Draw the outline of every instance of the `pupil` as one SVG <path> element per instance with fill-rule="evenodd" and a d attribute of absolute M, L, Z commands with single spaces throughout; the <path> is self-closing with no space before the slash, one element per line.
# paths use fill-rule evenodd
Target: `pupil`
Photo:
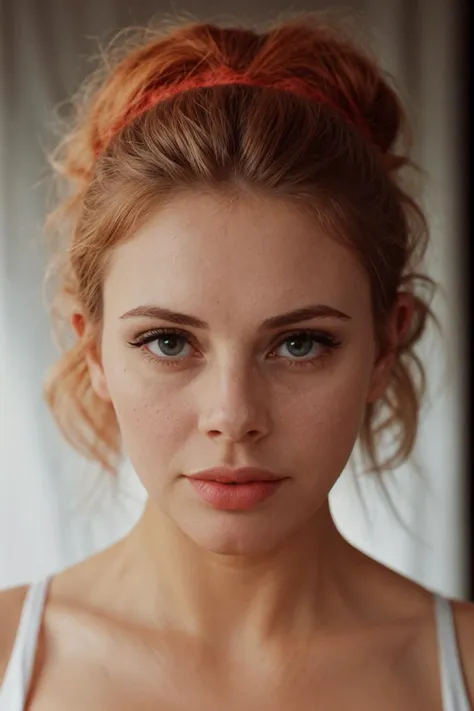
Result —
<path fill-rule="evenodd" d="M 312 343 L 311 338 L 307 336 L 303 336 L 299 337 L 294 337 L 289 341 L 290 345 L 292 348 L 294 343 L 299 344 L 304 343 L 306 342 L 309 346 L 304 353 L 298 353 L 298 355 L 306 355 L 310 352 Z M 296 347 L 297 352 L 298 351 L 305 350 L 303 346 L 303 348 L 298 348 L 298 344 Z"/>
<path fill-rule="evenodd" d="M 166 344 L 163 349 L 177 350 L 179 353 L 179 348 L 176 344 L 179 342 L 180 338 L 179 336 L 166 336 L 168 337 L 163 337 L 160 339 L 163 344 Z M 176 353 L 171 353 L 171 355 L 176 355 Z M 171 341 L 171 346 L 169 346 L 169 345 Z M 174 348 L 173 346 L 174 343 Z"/>

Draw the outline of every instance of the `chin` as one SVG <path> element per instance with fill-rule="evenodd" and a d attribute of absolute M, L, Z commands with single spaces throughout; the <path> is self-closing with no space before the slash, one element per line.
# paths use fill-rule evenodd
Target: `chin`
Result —
<path fill-rule="evenodd" d="M 266 554 L 283 542 L 291 534 L 283 530 L 281 518 L 277 527 L 275 518 L 254 513 L 252 515 L 232 512 L 207 512 L 201 516 L 197 515 L 192 519 L 188 518 L 184 521 L 175 521 L 183 533 L 197 546 L 202 549 L 219 555 L 236 556 L 256 556 Z"/>

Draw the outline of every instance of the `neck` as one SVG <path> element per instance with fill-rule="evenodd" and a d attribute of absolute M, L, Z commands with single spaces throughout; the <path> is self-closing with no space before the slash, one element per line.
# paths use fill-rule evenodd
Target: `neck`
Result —
<path fill-rule="evenodd" d="M 360 553 L 344 540 L 334 524 L 327 502 L 307 524 L 279 547 L 263 555 L 253 557 L 215 554 L 199 547 L 176 527 L 171 520 L 148 502 L 140 521 L 123 542 L 120 552 L 121 585 L 125 595 L 140 602 L 140 615 L 150 621 L 184 629 L 194 636 L 215 641 L 223 640 L 257 638 L 259 642 L 296 635 L 299 639 L 330 623 L 346 619 L 355 600 L 357 575 L 354 569 L 360 562 Z"/>

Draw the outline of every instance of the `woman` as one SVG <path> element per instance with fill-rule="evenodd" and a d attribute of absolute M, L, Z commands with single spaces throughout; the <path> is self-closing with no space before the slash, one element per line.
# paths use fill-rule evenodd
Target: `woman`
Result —
<path fill-rule="evenodd" d="M 0 711 L 83 710 L 302 710 L 467 711 L 474 695 L 474 616 L 471 604 L 445 600 L 359 552 L 340 535 L 329 512 L 328 495 L 358 443 L 374 477 L 409 457 L 417 429 L 422 369 L 412 350 L 424 331 L 430 307 L 420 288 L 432 283 L 417 271 L 428 240 L 423 215 L 401 184 L 399 173 L 410 161 L 398 147 L 404 128 L 403 111 L 395 92 L 374 62 L 344 35 L 310 15 L 276 25 L 263 32 L 190 23 L 148 36 L 105 65 L 81 93 L 76 124 L 63 143 L 54 165 L 70 181 L 71 193 L 55 216 L 67 232 L 65 259 L 61 261 L 53 314 L 72 326 L 76 342 L 68 345 L 46 384 L 46 398 L 61 429 L 72 444 L 113 472 L 126 453 L 149 495 L 141 520 L 122 541 L 45 582 L 2 592 L 0 605 L 2 697 Z"/>

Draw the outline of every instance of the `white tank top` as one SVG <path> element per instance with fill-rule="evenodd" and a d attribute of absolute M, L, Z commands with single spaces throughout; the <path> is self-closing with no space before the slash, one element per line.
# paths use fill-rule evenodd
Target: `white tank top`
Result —
<path fill-rule="evenodd" d="M 33 668 L 38 637 L 41 624 L 43 610 L 49 578 L 32 585 L 27 592 L 13 649 L 0 692 L 0 711 L 24 711 L 31 676 Z M 433 594 L 437 629 L 443 711 L 471 711 L 463 678 L 456 638 L 450 601 L 438 594 Z"/>

